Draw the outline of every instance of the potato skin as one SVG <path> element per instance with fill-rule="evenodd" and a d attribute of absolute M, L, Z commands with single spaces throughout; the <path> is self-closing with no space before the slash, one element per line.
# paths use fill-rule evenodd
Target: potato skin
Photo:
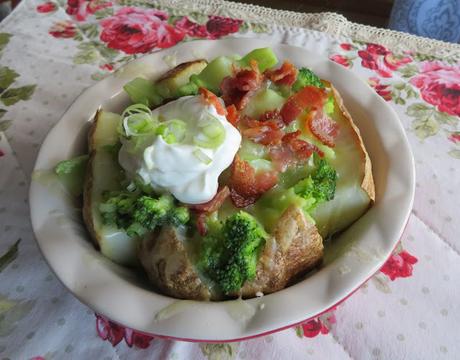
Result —
<path fill-rule="evenodd" d="M 245 283 L 240 293 L 229 294 L 234 297 L 241 295 L 245 298 L 252 298 L 259 292 L 268 294 L 283 289 L 288 284 L 320 263 L 323 255 L 323 248 L 322 239 L 313 223 L 306 219 L 301 209 L 294 207 L 287 209 L 280 219 L 273 234 L 267 241 L 262 251 L 257 268 L 256 279 Z M 205 300 L 222 300 L 220 295 L 211 291 L 201 279 L 192 262 L 191 257 L 184 245 L 185 238 L 178 233 L 174 228 L 168 226 L 161 229 L 158 234 L 152 234 L 142 240 L 138 253 L 141 263 L 153 284 L 165 294 L 182 299 Z"/>
<path fill-rule="evenodd" d="M 140 244 L 138 251 L 138 257 L 150 280 L 158 289 L 165 294 L 181 299 L 207 300 L 211 299 L 211 294 L 207 286 L 203 283 L 191 262 L 189 253 L 184 245 L 185 238 L 174 228 L 170 226 L 165 226 L 157 233 L 152 233 L 144 237 Z"/>

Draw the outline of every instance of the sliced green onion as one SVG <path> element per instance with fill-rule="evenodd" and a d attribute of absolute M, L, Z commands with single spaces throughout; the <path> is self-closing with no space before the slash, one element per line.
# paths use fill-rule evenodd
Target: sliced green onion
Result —
<path fill-rule="evenodd" d="M 130 182 L 126 189 L 128 190 L 126 191 L 133 192 L 137 189 L 135 182 L 134 184 L 134 182 Z"/>
<path fill-rule="evenodd" d="M 123 111 L 122 116 L 122 124 L 124 132 L 126 136 L 137 136 L 150 134 L 154 133 L 158 123 L 157 119 L 153 117 L 151 110 L 146 106 L 142 104 L 135 104 L 128 107 Z"/>
<path fill-rule="evenodd" d="M 209 165 L 212 161 L 212 159 L 204 153 L 201 149 L 198 148 L 193 151 L 194 156 L 198 158 L 200 161 L 201 162 L 207 165 Z"/>
<path fill-rule="evenodd" d="M 193 140 L 195 144 L 201 147 L 214 149 L 220 146 L 224 142 L 226 133 L 224 128 L 221 122 L 216 118 L 212 116 L 209 116 L 203 119 L 200 119 L 198 126 L 201 130 L 194 138 Z"/>
<path fill-rule="evenodd" d="M 156 130 L 156 134 L 162 136 L 165 141 L 169 144 L 181 143 L 185 138 L 187 129 L 187 125 L 184 121 L 177 119 L 173 119 L 162 123 L 158 126 Z"/>

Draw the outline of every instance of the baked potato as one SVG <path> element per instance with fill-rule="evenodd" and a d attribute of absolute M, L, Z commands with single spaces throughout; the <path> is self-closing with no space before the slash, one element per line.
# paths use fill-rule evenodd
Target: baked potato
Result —
<path fill-rule="evenodd" d="M 363 214 L 375 199 L 375 194 L 371 163 L 358 129 L 354 124 L 338 92 L 329 82 L 321 80 L 333 97 L 334 111 L 330 116 L 339 125 L 340 131 L 335 140 L 335 147 L 328 159 L 338 175 L 333 199 L 321 203 L 309 213 L 294 203 L 280 204 L 276 198 L 270 203 L 265 203 L 257 209 L 248 210 L 266 220 L 260 222 L 270 232 L 259 252 L 254 276 L 244 282 L 238 291 L 223 293 L 202 269 L 197 265 L 197 252 L 196 237 L 191 236 L 186 227 L 166 223 L 139 236 L 128 236 L 125 231 L 104 223 L 99 208 L 104 192 L 120 190 L 124 174 L 111 147 L 118 142 L 117 127 L 120 121 L 119 115 L 101 111 L 97 112 L 88 136 L 89 158 L 83 193 L 83 218 L 92 238 L 103 254 L 119 264 L 131 266 L 141 265 L 153 285 L 164 294 L 181 299 L 216 300 L 239 296 L 249 298 L 278 291 L 296 281 L 321 263 L 323 256 L 323 239 L 346 228 Z M 188 86 L 191 75 L 200 73 L 207 65 L 203 59 L 178 65 L 154 83 L 164 102 L 182 96 L 183 88 Z M 249 103 L 245 111 L 246 115 L 257 118 L 274 107 L 281 107 L 286 99 L 274 90 L 266 88 L 253 96 L 262 98 L 257 104 Z"/>

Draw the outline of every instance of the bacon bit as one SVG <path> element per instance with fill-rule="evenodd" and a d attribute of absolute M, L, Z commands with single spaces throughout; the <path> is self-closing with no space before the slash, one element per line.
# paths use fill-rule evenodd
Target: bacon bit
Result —
<path fill-rule="evenodd" d="M 227 112 L 227 119 L 235 128 L 240 120 L 240 116 L 234 104 L 227 106 L 226 110 Z"/>
<path fill-rule="evenodd" d="M 228 186 L 224 186 L 224 187 L 220 189 L 212 199 L 206 203 L 200 204 L 189 205 L 189 208 L 198 212 L 211 213 L 217 211 L 222 205 L 226 199 L 230 194 L 230 190 Z"/>
<path fill-rule="evenodd" d="M 240 123 L 248 128 L 242 130 L 242 135 L 248 138 L 257 143 L 265 145 L 274 145 L 279 144 L 283 135 L 283 131 L 279 130 L 284 126 L 284 122 L 274 119 L 269 119 L 268 115 L 264 117 L 265 113 L 261 118 L 266 120 L 256 120 L 245 115 Z"/>
<path fill-rule="evenodd" d="M 307 119 L 307 123 L 308 127 L 313 134 L 325 145 L 329 146 L 331 148 L 335 146 L 335 139 L 338 134 L 338 124 L 330 119 L 330 118 L 323 114 L 316 114 L 316 116 L 312 116 Z"/>
<path fill-rule="evenodd" d="M 285 104 L 283 106 L 280 112 L 284 122 L 287 124 L 291 123 L 300 113 L 308 107 L 315 109 L 320 109 L 324 104 L 326 98 L 326 94 L 324 90 L 313 86 L 306 86 L 293 95 L 289 97 Z"/>
<path fill-rule="evenodd" d="M 285 171 L 289 165 L 295 164 L 300 161 L 304 161 L 310 157 L 315 151 L 321 158 L 325 154 L 315 145 L 297 138 L 302 133 L 298 129 L 297 131 L 288 133 L 283 136 L 281 145 L 270 149 L 270 157 L 277 170 L 281 172 Z"/>
<path fill-rule="evenodd" d="M 249 128 L 242 131 L 242 135 L 248 138 L 257 143 L 264 145 L 275 145 L 280 143 L 283 136 L 283 132 L 278 129 L 273 129 L 272 127 L 264 125 L 260 127 Z"/>
<path fill-rule="evenodd" d="M 286 60 L 279 69 L 273 70 L 269 70 L 265 71 L 264 75 L 273 82 L 278 85 L 284 85 L 291 86 L 295 82 L 298 72 L 297 68 L 291 63 Z"/>
<path fill-rule="evenodd" d="M 309 158 L 315 151 L 319 156 L 323 157 L 324 153 L 315 145 L 303 140 L 297 138 L 301 135 L 300 129 L 294 132 L 288 133 L 284 136 L 282 140 L 284 144 L 288 146 L 291 150 L 291 151 L 295 153 L 298 158 L 303 160 Z"/>
<path fill-rule="evenodd" d="M 238 208 L 244 208 L 255 203 L 257 199 L 256 197 L 248 197 L 246 198 L 242 196 L 237 192 L 233 189 L 231 189 L 231 194 L 230 194 L 232 202 Z"/>
<path fill-rule="evenodd" d="M 281 128 L 284 127 L 284 123 L 283 121 L 280 113 L 279 110 L 276 109 L 272 110 L 267 111 L 259 117 L 259 120 L 262 121 L 267 121 L 272 120 L 276 122 L 276 123 L 280 125 L 277 127 Z"/>
<path fill-rule="evenodd" d="M 221 115 L 225 116 L 227 113 L 225 108 L 222 104 L 218 97 L 213 93 L 207 89 L 200 86 L 199 90 L 200 94 L 201 94 L 203 99 L 206 104 L 211 105 L 215 107 L 218 114 Z"/>
<path fill-rule="evenodd" d="M 248 206 L 252 204 L 265 192 L 275 186 L 278 180 L 278 173 L 275 171 L 260 172 L 256 173 L 253 167 L 246 161 L 240 159 L 238 155 L 237 155 L 232 165 L 231 177 L 230 178 L 231 198 L 235 206 L 239 208 Z"/>
<path fill-rule="evenodd" d="M 196 226 L 198 231 L 201 236 L 205 236 L 207 233 L 206 217 L 206 213 L 202 212 L 201 212 L 197 214 L 196 222 Z"/>
<path fill-rule="evenodd" d="M 263 81 L 263 77 L 258 69 L 257 62 L 251 61 L 250 65 L 251 69 L 234 70 L 234 75 L 224 78 L 221 84 L 220 88 L 222 92 L 222 97 L 226 105 L 234 104 L 237 110 L 242 110 L 247 104 L 253 93 L 261 87 Z"/>

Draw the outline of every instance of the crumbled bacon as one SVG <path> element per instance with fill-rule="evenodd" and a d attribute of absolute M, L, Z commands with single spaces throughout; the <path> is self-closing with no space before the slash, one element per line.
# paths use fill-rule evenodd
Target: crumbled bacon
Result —
<path fill-rule="evenodd" d="M 261 75 L 256 62 L 251 60 L 251 69 L 246 69 L 236 70 L 233 76 L 229 76 L 223 79 L 220 88 L 222 93 L 222 97 L 226 105 L 234 104 L 237 110 L 242 110 L 247 104 L 253 93 L 261 87 L 263 80 L 263 76 Z"/>
<path fill-rule="evenodd" d="M 271 110 L 267 111 L 260 116 L 259 119 L 261 121 L 267 121 L 272 120 L 276 122 L 280 128 L 284 127 L 284 123 L 280 113 L 279 110 L 275 109 L 273 110 Z"/>
<path fill-rule="evenodd" d="M 196 211 L 201 212 L 211 213 L 217 211 L 222 205 L 226 199 L 230 194 L 230 190 L 229 190 L 228 186 L 225 186 L 220 189 L 212 199 L 206 203 L 200 204 L 189 205 L 189 208 Z"/>
<path fill-rule="evenodd" d="M 284 122 L 287 124 L 291 123 L 299 114 L 307 108 L 315 109 L 319 109 L 323 106 L 326 99 L 326 94 L 324 90 L 313 86 L 306 86 L 296 93 L 288 98 L 286 102 L 283 106 L 280 112 Z"/>
<path fill-rule="evenodd" d="M 199 87 L 199 91 L 202 96 L 202 98 L 206 104 L 214 106 L 218 114 L 224 116 L 228 113 L 218 97 L 212 92 L 205 88 L 201 87 L 200 89 Z"/>
<path fill-rule="evenodd" d="M 274 145 L 279 144 L 283 136 L 283 132 L 278 129 L 273 129 L 272 127 L 264 125 L 259 127 L 249 128 L 242 131 L 243 136 L 250 139 L 255 142 L 264 145 Z"/>
<path fill-rule="evenodd" d="M 226 111 L 227 109 L 227 119 L 232 125 L 236 127 L 240 119 L 240 116 L 234 104 L 231 105 L 227 106 Z"/>
<path fill-rule="evenodd" d="M 335 139 L 338 134 L 338 124 L 321 112 L 317 112 L 317 113 L 307 119 L 307 125 L 311 132 L 325 145 L 331 147 L 335 147 Z"/>
<path fill-rule="evenodd" d="M 211 200 L 205 203 L 199 204 L 188 205 L 189 208 L 196 213 L 196 226 L 198 231 L 200 235 L 204 236 L 207 232 L 206 219 L 207 215 L 218 210 L 230 194 L 230 190 L 227 185 L 221 188 Z"/>
<path fill-rule="evenodd" d="M 197 214 L 196 221 L 196 225 L 198 232 L 201 236 L 205 236 L 207 233 L 206 217 L 206 213 L 202 212 L 201 212 Z"/>
<path fill-rule="evenodd" d="M 297 131 L 288 133 L 283 136 L 281 145 L 270 149 L 270 157 L 275 166 L 278 171 L 285 171 L 289 165 L 304 161 L 310 157 L 315 151 L 319 156 L 323 157 L 324 153 L 315 145 L 297 138 L 302 133 L 298 129 Z"/>
<path fill-rule="evenodd" d="M 278 85 L 284 85 L 291 86 L 295 82 L 297 75 L 298 71 L 295 66 L 291 62 L 285 61 L 279 69 L 273 70 L 269 70 L 265 71 L 264 75 L 273 82 Z"/>
<path fill-rule="evenodd" d="M 235 206 L 240 208 L 248 206 L 252 204 L 265 192 L 275 186 L 278 180 L 278 175 L 276 171 L 261 171 L 256 173 L 254 168 L 246 161 L 240 159 L 238 155 L 237 155 L 232 165 L 230 184 L 231 191 L 230 196 Z"/>
<path fill-rule="evenodd" d="M 262 118 L 265 120 L 256 120 L 245 115 L 242 120 L 242 125 L 247 127 L 242 131 L 242 135 L 248 138 L 257 143 L 265 145 L 275 145 L 279 143 L 284 134 L 281 129 L 284 125 L 282 122 L 275 119 L 270 119 L 266 116 Z"/>

